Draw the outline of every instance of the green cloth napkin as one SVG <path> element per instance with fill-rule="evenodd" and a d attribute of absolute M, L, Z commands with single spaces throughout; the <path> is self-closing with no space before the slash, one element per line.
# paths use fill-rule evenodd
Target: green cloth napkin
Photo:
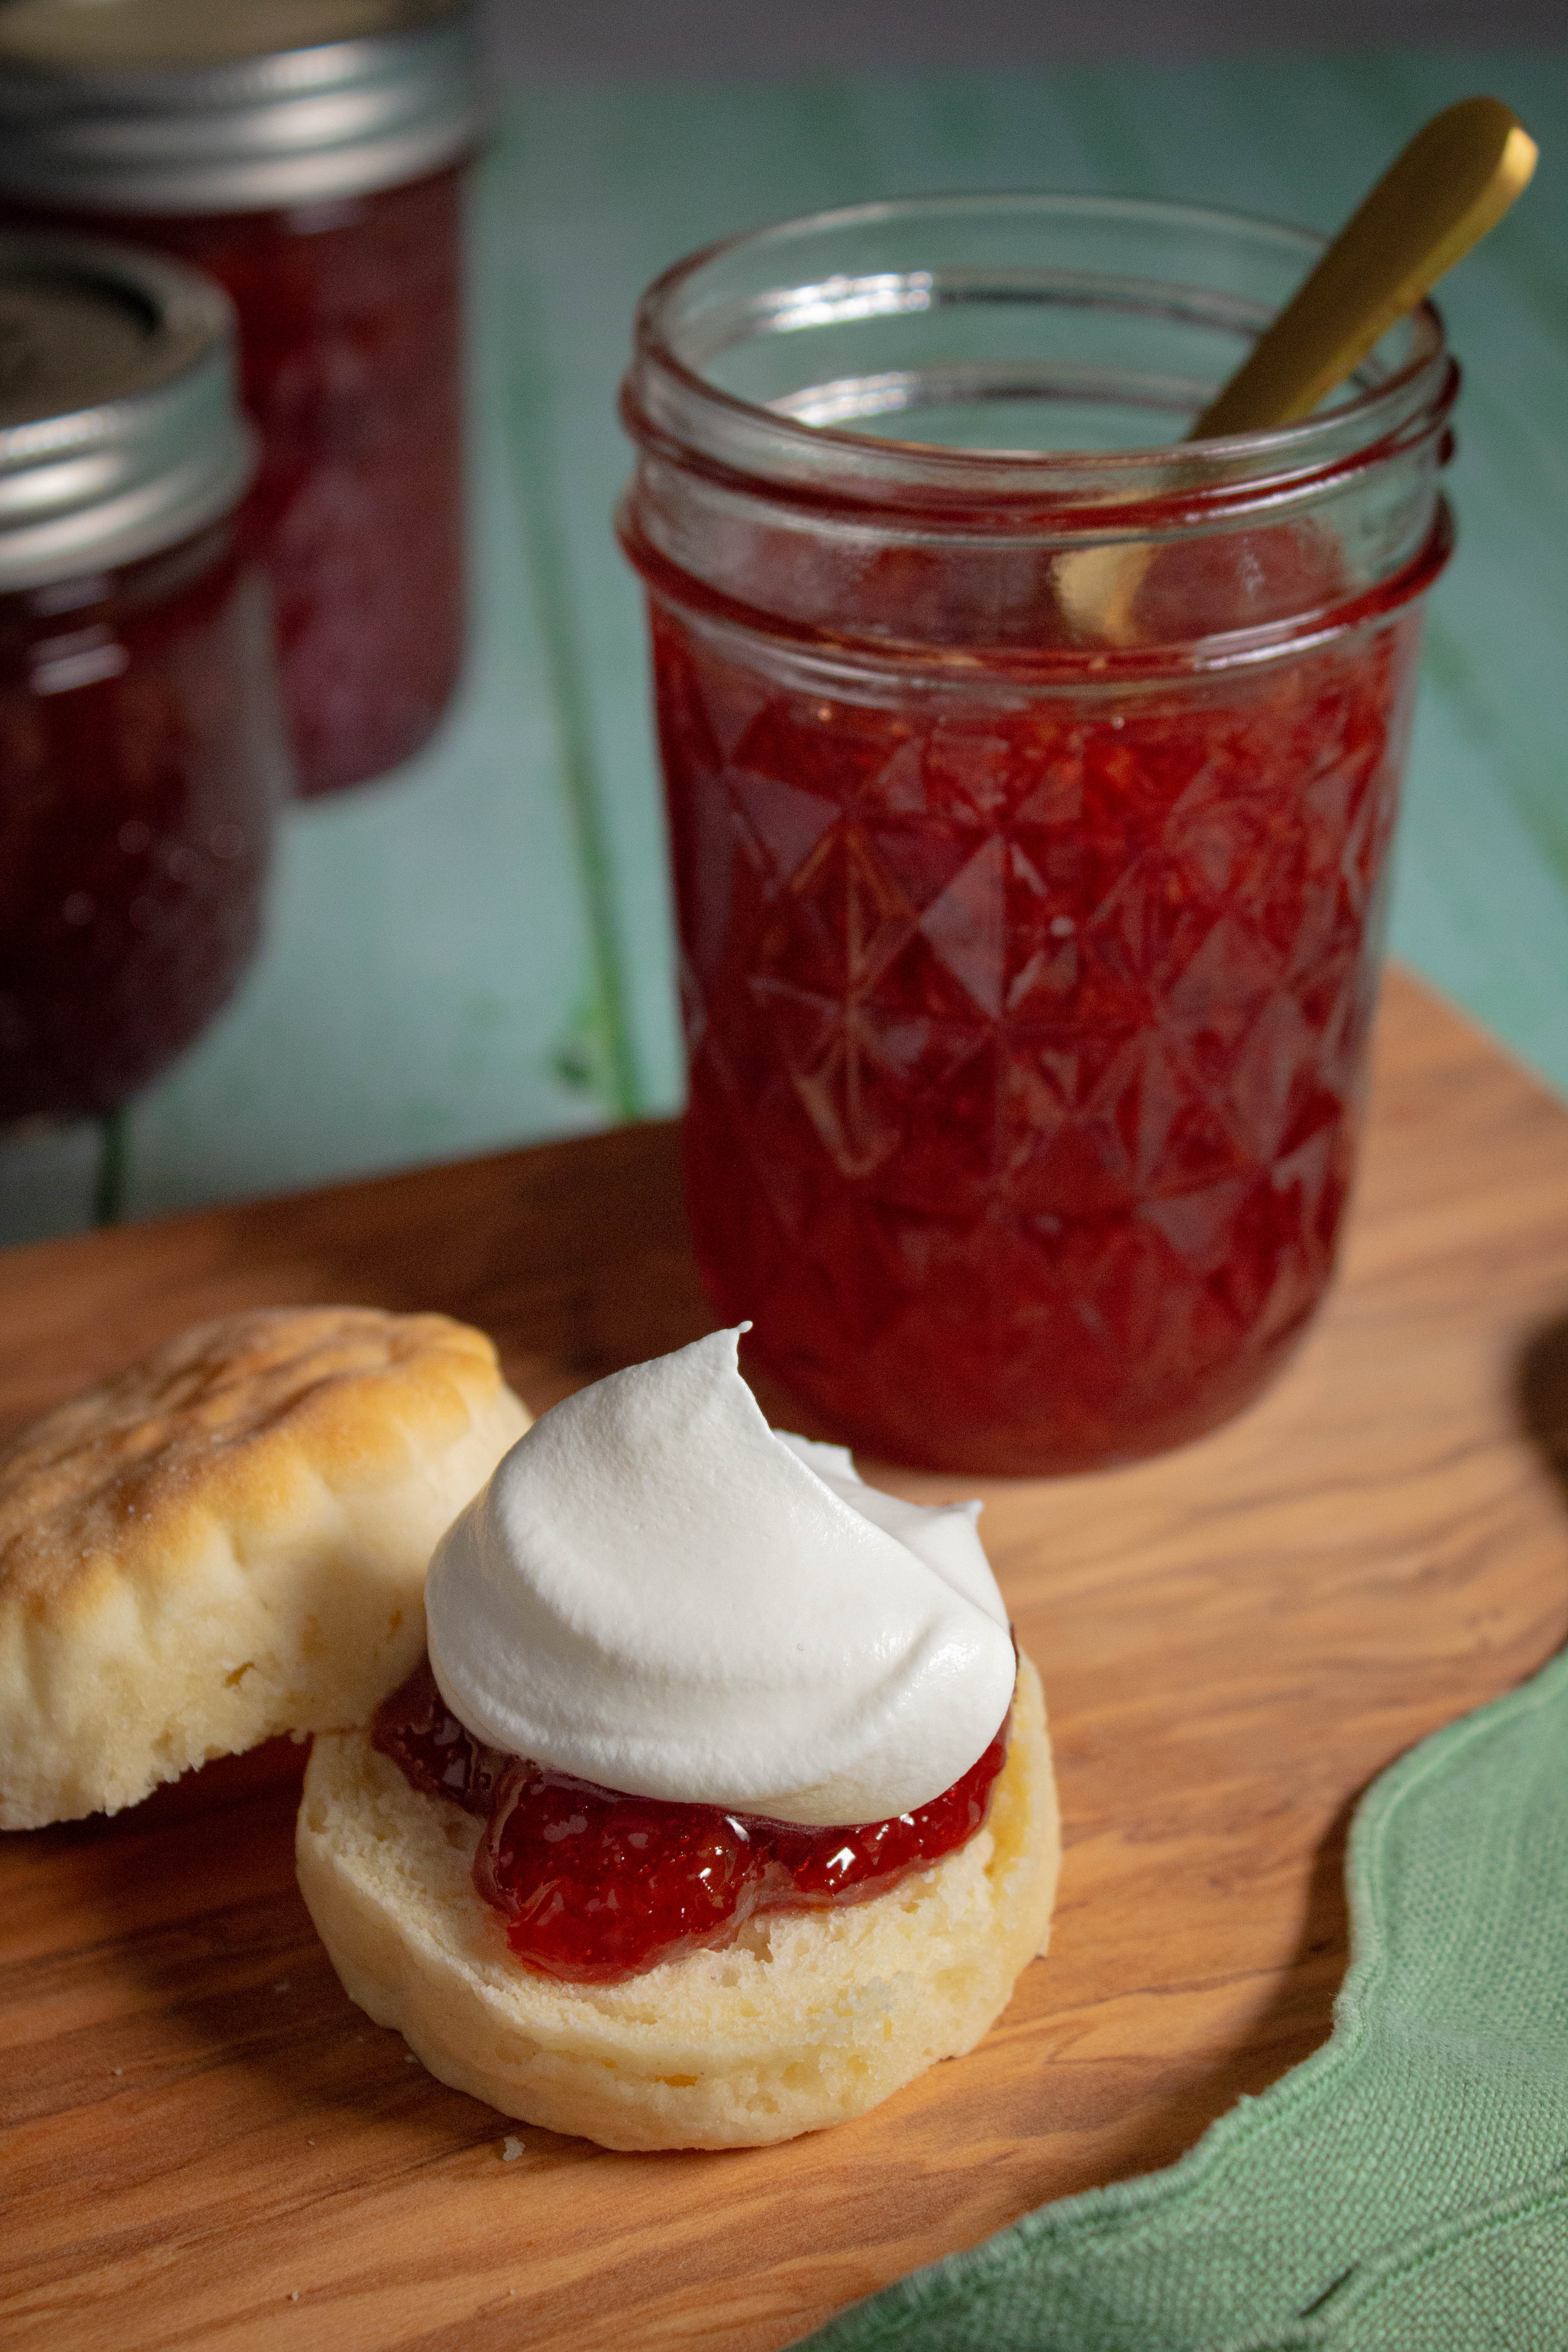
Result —
<path fill-rule="evenodd" d="M 1353 1952 L 1329 2044 L 1259 2097 L 1245 2099 L 1171 2169 L 1046 2206 L 977 2248 L 913 2274 L 805 2339 L 824 2352 L 1554 2352 L 1568 2346 L 1568 1653 L 1526 1686 L 1435 1735 L 1387 1770 L 1357 1808 L 1347 1864 Z"/>

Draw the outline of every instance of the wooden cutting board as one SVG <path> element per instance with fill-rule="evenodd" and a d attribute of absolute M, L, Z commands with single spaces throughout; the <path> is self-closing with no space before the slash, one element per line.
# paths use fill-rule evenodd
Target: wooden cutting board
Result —
<path fill-rule="evenodd" d="M 10 2348 L 314 2347 L 443 2352 L 783 2346 L 847 2301 L 1050 2199 L 1172 2160 L 1244 2092 L 1258 2092 L 1325 2038 L 1347 1946 L 1341 1866 L 1347 1813 L 1372 1776 L 1424 1732 L 1528 1675 L 1563 1639 L 1568 1589 L 1568 1116 L 1451 1013 L 1398 977 L 1387 994 L 1365 1166 L 1342 1279 L 1319 1326 L 1277 1391 L 1229 1430 L 1170 1459 L 1104 1476 L 987 1488 L 984 1534 L 1026 1645 L 1041 1664 L 1053 1712 L 1068 1848 L 1051 1957 L 1026 1970 L 1005 2018 L 972 2057 L 942 2066 L 868 2119 L 773 2150 L 628 2158 L 514 2125 L 436 2084 L 342 1994 L 295 1890 L 290 1841 L 300 1756 L 287 1746 L 216 1767 L 120 1819 L 0 1838 L 0 2335 Z M 659 1126 L 53 1245 L 0 1259 L 0 1419 L 20 1421 L 197 1317 L 256 1303 L 342 1299 L 453 1310 L 496 1333 L 514 1380 L 536 1410 L 613 1366 L 686 1341 L 708 1323 L 682 1235 L 672 1131 Z"/>

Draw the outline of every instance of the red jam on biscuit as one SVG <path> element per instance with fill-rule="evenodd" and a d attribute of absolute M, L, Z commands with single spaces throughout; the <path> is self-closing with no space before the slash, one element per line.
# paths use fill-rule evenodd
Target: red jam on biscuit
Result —
<path fill-rule="evenodd" d="M 846 1905 L 868 1899 L 965 1843 L 981 1824 L 1005 1754 L 1005 1726 L 959 1780 L 928 1804 L 891 1819 L 851 1827 L 820 1828 L 619 1792 L 499 1751 L 478 1741 L 445 1704 L 426 1659 L 376 1713 L 372 1740 L 421 1792 L 458 1805 L 487 1822 L 473 1869 L 477 1891 L 506 1917 L 509 1947 L 523 1965 L 540 1975 L 577 1982 L 614 1983 L 700 1948 L 721 1947 L 758 1911 Z"/>

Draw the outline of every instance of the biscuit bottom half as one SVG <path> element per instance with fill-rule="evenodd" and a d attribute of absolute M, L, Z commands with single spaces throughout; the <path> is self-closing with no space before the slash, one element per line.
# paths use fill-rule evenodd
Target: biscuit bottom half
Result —
<path fill-rule="evenodd" d="M 717 2148 L 775 2142 L 863 2114 L 939 2060 L 968 2052 L 1001 2013 L 1026 1963 L 1046 1946 L 1059 1861 L 1059 1826 L 1042 1695 L 1034 1665 L 1021 1656 L 1006 1758 L 983 1825 L 964 1846 L 863 1904 L 822 1910 L 775 1910 L 753 1916 L 731 1946 L 668 1962 L 618 1985 L 564 1985 L 531 1974 L 508 1951 L 501 1916 L 475 1893 L 470 1872 L 482 1822 L 415 1790 L 362 1732 L 317 1738 L 296 1829 L 299 1883 L 345 1990 L 378 2024 L 396 2028 L 433 2075 L 512 2117 L 619 2149 Z"/>

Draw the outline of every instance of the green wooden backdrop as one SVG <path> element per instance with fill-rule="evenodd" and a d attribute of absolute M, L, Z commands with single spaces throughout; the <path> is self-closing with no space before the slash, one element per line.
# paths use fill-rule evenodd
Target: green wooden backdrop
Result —
<path fill-rule="evenodd" d="M 1420 120 L 1459 95 L 1490 89 L 1520 110 L 1543 147 L 1537 182 L 1511 218 L 1449 281 L 1442 303 L 1467 375 L 1452 484 L 1460 552 L 1433 597 L 1396 891 L 1394 945 L 1552 1082 L 1568 1090 L 1568 48 L 1559 52 L 1397 50 L 1302 59 L 722 85 L 555 88 L 510 100 L 477 181 L 473 215 L 476 625 L 468 679 L 437 746 L 394 780 L 289 815 L 265 952 L 228 1013 L 122 1123 L 110 1175 L 132 1216 L 457 1155 L 674 1108 L 680 1085 L 662 840 L 637 598 L 609 533 L 627 457 L 613 413 L 633 302 L 647 279 L 689 247 L 777 215 L 907 190 L 1054 184 L 1213 201 L 1331 228 Z M 96 1131 L 16 1139 L 0 1150 L 0 1240 L 21 1240 L 89 1223 L 103 1172 Z"/>

